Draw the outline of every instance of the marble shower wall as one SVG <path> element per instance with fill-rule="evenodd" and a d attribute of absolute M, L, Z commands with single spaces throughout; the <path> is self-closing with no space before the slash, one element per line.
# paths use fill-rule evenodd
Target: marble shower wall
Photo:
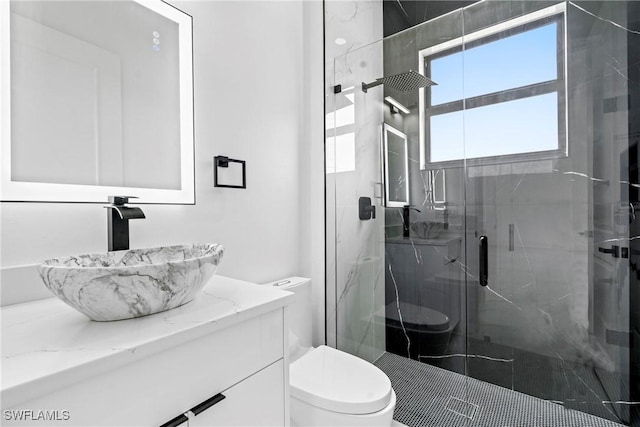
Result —
<path fill-rule="evenodd" d="M 466 302 L 460 292 L 461 324 L 467 323 L 471 337 L 569 362 L 584 363 L 612 371 L 625 372 L 628 364 L 624 349 L 606 342 L 607 331 L 624 330 L 628 322 L 628 274 L 626 265 L 598 252 L 598 246 L 608 247 L 610 239 L 629 239 L 629 231 L 620 220 L 626 213 L 626 194 L 619 184 L 628 180 L 624 158 L 628 145 L 626 56 L 629 32 L 624 29 L 627 19 L 624 8 L 605 2 L 567 2 L 567 54 L 568 156 L 538 161 L 486 164 L 446 169 L 447 215 L 448 229 L 466 238 L 466 249 L 456 261 L 459 282 L 466 274 Z M 398 208 L 378 208 L 378 219 L 366 222 L 357 219 L 357 197 L 379 195 L 379 136 L 381 119 L 408 135 L 411 203 L 422 211 L 412 213 L 411 223 L 422 221 L 445 222 L 444 212 L 429 207 L 428 173 L 419 167 L 418 93 L 399 93 L 384 88 L 384 95 L 392 95 L 411 110 L 409 115 L 391 114 L 382 101 L 383 91 L 378 88 L 365 95 L 356 87 L 362 82 L 416 68 L 419 50 L 558 3 L 549 1 L 482 2 L 367 46 L 374 38 L 335 47 L 339 24 L 370 29 L 374 3 L 327 2 L 327 86 L 327 114 L 353 105 L 353 146 L 335 147 L 348 142 L 346 127 L 333 134 L 333 125 L 327 129 L 327 284 L 328 342 L 369 359 L 384 348 L 384 334 L 373 331 L 378 327 L 375 311 L 384 305 L 377 294 L 386 271 L 381 217 L 384 210 L 387 234 L 397 234 L 403 221 Z M 489 287 L 481 289 L 477 284 L 478 259 L 476 237 L 483 234 L 490 238 Z M 331 89 L 340 82 L 344 92 L 336 97 Z M 332 62 L 329 51 L 339 52 L 349 51 Z M 510 229 L 514 238 L 510 249 Z"/>
<path fill-rule="evenodd" d="M 626 94 L 626 80 L 607 66 L 616 57 L 617 67 L 626 68 L 627 33 L 592 16 L 575 3 L 567 3 L 567 53 L 568 157 L 543 161 L 471 168 L 468 173 L 467 194 L 476 194 L 477 205 L 467 207 L 482 212 L 482 232 L 495 242 L 490 248 L 490 289 L 478 303 L 479 319 L 470 332 L 480 339 L 487 337 L 501 344 L 559 359 L 563 362 L 575 362 L 617 372 L 626 372 L 625 349 L 606 343 L 605 330 L 625 330 L 628 324 L 628 310 L 623 309 L 628 297 L 628 278 L 616 272 L 627 269 L 627 265 L 598 252 L 598 246 L 606 247 L 601 241 L 616 237 L 628 237 L 628 229 L 616 226 L 616 217 L 624 208 L 627 199 L 618 182 L 627 179 L 626 164 L 621 165 L 621 154 L 628 148 L 628 140 L 618 136 L 627 134 L 628 125 L 626 109 L 608 112 L 603 110 L 608 100 Z M 595 14 L 612 18 L 611 12 L 624 12 L 624 8 L 612 7 L 605 2 L 587 2 Z M 509 250 L 509 228 L 512 223 L 514 247 Z M 465 23 L 479 19 L 483 11 L 477 11 Z"/>
<path fill-rule="evenodd" d="M 626 202 L 618 182 L 627 180 L 621 158 L 628 146 L 626 102 L 627 80 L 625 76 L 628 32 L 609 22 L 626 23 L 625 9 L 606 2 L 567 2 L 568 16 L 568 157 L 545 160 L 480 165 L 445 169 L 449 230 L 456 230 L 467 239 L 465 257 L 458 259 L 461 270 L 467 273 L 467 301 L 460 302 L 466 309 L 470 337 L 571 362 L 586 363 L 611 370 L 625 370 L 626 362 L 620 348 L 606 343 L 605 330 L 624 330 L 628 317 L 625 304 L 628 287 L 624 266 L 598 252 L 597 244 L 607 239 L 628 237 L 628 231 L 616 222 Z M 418 68 L 418 51 L 557 3 L 544 1 L 480 2 L 384 40 L 385 76 Z M 411 203 L 422 212 L 411 212 L 411 222 L 425 221 L 444 222 L 443 211 L 429 209 L 428 173 L 419 167 L 418 95 L 412 92 L 398 93 L 386 89 L 385 94 L 395 97 L 412 111 L 409 115 L 385 113 L 385 121 L 407 134 L 409 139 Z M 489 287 L 478 288 L 477 235 L 489 236 Z M 388 234 L 396 232 L 402 221 L 399 208 L 387 209 Z M 513 236 L 513 246 L 510 250 L 510 228 Z"/>
<path fill-rule="evenodd" d="M 629 189 L 637 185 L 630 171 L 635 126 L 629 115 L 640 83 L 628 77 L 635 63 L 628 58 L 634 46 L 640 45 L 636 10 L 626 2 L 590 1 L 485 1 L 448 14 L 378 42 L 357 46 L 346 44 L 347 53 L 327 63 L 327 112 L 351 111 L 348 125 L 344 114 L 333 114 L 327 129 L 327 239 L 328 263 L 327 302 L 328 342 L 369 360 L 384 349 L 384 335 L 375 312 L 385 304 L 378 292 L 386 277 L 386 304 L 399 300 L 449 310 L 458 321 L 458 345 L 444 358 L 463 362 L 460 369 L 470 375 L 516 389 L 535 371 L 544 376 L 543 397 L 577 409 L 624 421 L 628 419 L 629 407 L 611 402 L 631 400 L 624 386 L 629 370 L 629 353 L 624 332 L 629 330 L 630 261 L 601 252 L 616 244 L 633 252 L 628 219 L 636 216 L 629 204 Z M 381 77 L 418 69 L 418 51 L 554 5 L 563 3 L 566 10 L 566 135 L 568 156 L 461 164 L 439 170 L 446 175 L 446 211 L 432 207 L 428 171 L 420 170 L 420 141 L 417 93 L 375 88 L 364 96 L 357 85 Z M 357 196 L 378 196 L 380 124 L 381 120 L 408 135 L 410 203 L 421 212 L 411 211 L 411 223 L 426 222 L 447 223 L 449 235 L 459 236 L 463 248 L 459 255 L 454 248 L 419 247 L 418 242 L 392 242 L 402 231 L 401 208 L 377 208 L 384 211 L 384 223 L 357 220 Z M 478 236 L 489 237 L 489 287 L 478 286 Z M 411 110 L 407 115 L 393 114 L 381 99 L 389 94 Z M 343 84 L 343 94 L 333 95 L 333 84 Z M 429 270 L 434 265 L 446 265 L 440 274 Z M 326 44 L 332 43 L 337 33 L 331 33 Z M 391 278 L 389 267 L 397 268 Z"/>
<path fill-rule="evenodd" d="M 410 245 L 397 242 L 403 227 L 402 207 L 386 208 L 386 296 L 387 314 L 391 317 L 400 317 L 396 313 L 399 309 L 396 302 L 413 304 L 439 311 L 448 316 L 456 334 L 464 335 L 467 322 L 466 298 L 474 298 L 465 292 L 466 284 L 464 274 L 468 264 L 464 244 L 465 228 L 464 171 L 462 167 L 448 169 L 446 173 L 447 191 L 447 214 L 446 219 L 441 206 L 434 206 L 429 183 L 429 174 L 420 168 L 419 102 L 418 91 L 399 92 L 390 88 L 385 88 L 385 96 L 391 96 L 410 110 L 409 114 L 392 113 L 388 107 L 384 108 L 385 123 L 407 134 L 410 196 L 410 226 L 420 222 L 439 223 L 438 229 L 449 234 L 450 238 L 438 239 L 437 243 L 426 243 L 421 239 L 412 238 Z M 418 69 L 418 53 L 421 49 L 456 39 L 463 36 L 463 25 L 462 12 L 458 10 L 424 24 L 384 39 L 384 63 L 385 75 L 392 75 Z M 409 353 L 421 358 L 419 342 L 414 339 L 408 346 Z M 400 308 L 399 315 L 403 318 L 407 317 Z M 444 230 L 445 220 L 448 228 Z"/>
<path fill-rule="evenodd" d="M 601 351 L 591 342 L 589 312 L 591 304 L 589 270 L 592 245 L 585 233 L 589 229 L 591 181 L 583 176 L 591 176 L 591 140 L 584 133 L 588 128 L 584 119 L 579 120 L 575 107 L 587 105 L 586 93 L 574 90 L 576 82 L 582 80 L 576 72 L 585 67 L 573 57 L 573 40 L 568 45 L 568 96 L 569 101 L 568 156 L 536 161 L 489 164 L 469 168 L 467 174 L 467 194 L 472 195 L 476 202 L 467 204 L 467 214 L 477 213 L 480 220 L 478 232 L 489 237 L 489 286 L 479 292 L 477 322 L 469 327 L 469 334 L 476 338 L 566 361 L 590 363 L 605 360 Z M 464 20 L 465 30 L 471 32 L 495 23 L 495 14 L 505 19 L 522 15 L 547 6 L 547 2 L 515 10 L 496 6 L 492 10 L 480 4 L 465 10 Z M 569 22 L 567 27 L 574 28 L 573 22 Z"/>
<path fill-rule="evenodd" d="M 606 343 L 606 330 L 626 330 L 628 323 L 628 281 L 626 261 L 619 261 L 598 251 L 598 247 L 607 248 L 611 245 L 602 242 L 614 238 L 628 238 L 628 229 L 615 220 L 626 211 L 627 197 L 618 182 L 628 180 L 627 164 L 621 164 L 621 156 L 628 147 L 627 133 L 628 125 L 626 107 L 606 112 L 611 99 L 626 98 L 627 80 L 612 67 L 626 69 L 627 33 L 589 14 L 585 6 L 596 15 L 624 23 L 625 8 L 613 7 L 605 2 L 586 2 L 589 4 L 568 3 L 568 12 L 568 157 L 545 161 L 474 168 L 469 169 L 467 194 L 474 193 L 481 203 L 467 208 L 482 211 L 482 233 L 492 237 L 490 264 L 491 290 L 479 303 L 479 319 L 473 332 L 477 338 L 490 337 L 492 341 L 566 361 L 590 365 L 610 371 L 627 371 L 626 349 Z M 511 223 L 515 232 L 513 249 L 509 251 L 509 227 Z"/>
<path fill-rule="evenodd" d="M 366 94 L 359 88 L 363 81 L 369 82 L 382 76 L 382 3 L 378 1 L 334 1 L 325 3 L 326 142 L 327 276 L 327 343 L 372 362 L 383 353 L 385 345 L 383 311 L 384 297 L 384 212 L 379 200 L 381 178 L 380 149 L 382 117 L 382 89 L 372 90 Z M 358 200 L 360 196 L 371 197 L 376 209 L 376 219 L 361 221 L 358 216 Z M 342 93 L 334 94 L 333 86 L 342 85 Z M 343 39 L 346 43 L 338 45 L 335 39 Z"/>
<path fill-rule="evenodd" d="M 637 67 L 628 55 L 640 45 L 640 34 L 637 30 L 638 8 L 630 2 L 598 2 L 577 1 L 569 3 L 569 59 L 575 71 L 575 78 L 570 81 L 570 112 L 574 117 L 569 129 L 575 138 L 586 137 L 590 145 L 590 169 L 586 171 L 589 182 L 589 228 L 586 237 L 589 247 L 589 294 L 588 329 L 594 366 L 625 373 L 629 371 L 629 348 L 610 339 L 611 332 L 634 329 L 630 326 L 629 307 L 633 257 L 617 259 L 601 251 L 617 245 L 630 248 L 635 237 L 631 232 L 631 221 L 635 216 L 629 189 L 637 184 L 637 177 L 630 177 L 633 164 L 631 152 L 638 142 L 638 135 L 633 136 L 630 130 L 635 124 L 629 113 L 638 105 L 632 94 L 640 85 L 628 76 L 631 69 Z M 631 25 L 636 27 L 635 32 L 627 30 Z"/>

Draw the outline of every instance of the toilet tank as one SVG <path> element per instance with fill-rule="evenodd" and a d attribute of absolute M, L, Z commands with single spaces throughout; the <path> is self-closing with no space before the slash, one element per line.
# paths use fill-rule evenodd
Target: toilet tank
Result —
<path fill-rule="evenodd" d="M 312 300 L 311 279 L 300 277 L 289 277 L 265 284 L 273 287 L 295 293 L 294 302 L 288 306 L 289 342 L 289 347 L 290 363 L 296 360 L 312 348 Z"/>

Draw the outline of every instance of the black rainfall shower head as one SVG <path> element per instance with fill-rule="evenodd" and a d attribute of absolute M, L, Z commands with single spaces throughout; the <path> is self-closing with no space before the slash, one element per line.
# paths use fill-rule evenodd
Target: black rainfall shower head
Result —
<path fill-rule="evenodd" d="M 368 89 L 383 84 L 400 92 L 412 91 L 424 87 L 435 85 L 438 85 L 430 79 L 415 71 L 409 70 L 409 71 L 395 75 L 379 78 L 374 82 L 366 84 L 367 83 L 362 82 L 362 90 L 366 93 Z"/>

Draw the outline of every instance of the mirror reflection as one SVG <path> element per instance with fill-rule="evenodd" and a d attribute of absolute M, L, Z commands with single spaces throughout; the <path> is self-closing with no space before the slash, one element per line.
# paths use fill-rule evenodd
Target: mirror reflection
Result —
<path fill-rule="evenodd" d="M 407 142 L 407 135 L 385 123 L 384 126 L 384 156 L 385 174 L 386 206 L 391 207 L 401 207 L 409 203 L 408 149 Z"/>
<path fill-rule="evenodd" d="M 109 1 L 11 1 L 9 13 L 10 33 L 10 119 L 2 118 L 10 124 L 10 182 L 171 190 L 178 192 L 193 185 L 193 175 L 185 174 L 185 169 L 193 169 L 193 161 L 190 17 L 163 2 Z M 152 201 L 142 193 L 141 201 Z"/>

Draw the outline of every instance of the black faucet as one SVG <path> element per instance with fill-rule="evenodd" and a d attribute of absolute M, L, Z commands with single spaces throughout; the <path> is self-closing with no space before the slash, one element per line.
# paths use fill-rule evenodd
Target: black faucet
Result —
<path fill-rule="evenodd" d="M 130 198 L 138 198 L 134 196 L 109 196 L 110 205 L 104 206 L 110 210 L 107 214 L 108 226 L 108 251 L 129 250 L 129 219 L 146 218 L 141 208 L 125 206 L 129 201 Z"/>
<path fill-rule="evenodd" d="M 449 226 L 449 213 L 445 206 L 445 208 L 443 212 L 443 226 L 444 230 L 448 230 Z"/>
<path fill-rule="evenodd" d="M 420 213 L 421 211 L 416 208 L 412 207 L 409 205 L 404 205 L 403 208 L 402 216 L 403 224 L 403 236 L 405 237 L 409 237 L 410 235 L 410 210 L 414 210 Z"/>

